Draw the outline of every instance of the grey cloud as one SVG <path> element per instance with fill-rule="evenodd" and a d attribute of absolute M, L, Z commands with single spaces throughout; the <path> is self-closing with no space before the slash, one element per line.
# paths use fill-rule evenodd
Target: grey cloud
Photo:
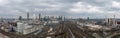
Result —
<path fill-rule="evenodd" d="M 32 14 L 34 13 L 38 14 L 36 13 L 42 13 L 44 15 L 61 15 L 65 16 L 63 15 L 68 16 L 87 16 L 85 17 L 89 16 L 93 17 L 91 16 L 98 16 L 99 18 L 100 15 L 98 15 L 100 13 L 87 13 L 85 12 L 77 14 L 67 13 L 66 10 L 67 12 L 70 8 L 74 8 L 73 7 L 72 5 L 78 2 L 83 2 L 83 5 L 90 5 L 98 7 L 100 7 L 100 11 L 101 10 L 105 12 L 114 11 L 119 11 L 120 9 L 120 8 L 116 8 L 111 6 L 111 4 L 112 0 L 111 1 L 109 0 L 8 0 L 9 2 L 9 4 L 1 6 L 0 7 L 0 15 L 3 16 L 14 16 L 18 15 L 16 16 L 24 15 L 24 17 L 26 13 L 29 12 Z M 34 10 L 37 9 L 35 8 L 40 9 L 40 11 L 39 11 Z M 45 10 L 47 8 L 50 10 Z M 55 8 L 53 10 L 50 8 Z M 118 0 L 113 0 L 116 1 L 120 1 Z M 41 10 L 42 8 L 44 10 Z M 102 15 L 101 13 L 101 17 Z M 15 11 L 17 12 L 14 12 Z"/>

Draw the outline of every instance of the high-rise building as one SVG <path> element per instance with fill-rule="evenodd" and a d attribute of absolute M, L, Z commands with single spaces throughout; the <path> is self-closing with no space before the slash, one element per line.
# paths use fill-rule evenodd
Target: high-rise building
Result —
<path fill-rule="evenodd" d="M 37 20 L 37 18 L 36 14 L 33 14 L 33 20 Z"/>
<path fill-rule="evenodd" d="M 41 20 L 41 14 L 39 14 L 39 20 Z"/>
<path fill-rule="evenodd" d="M 113 15 L 114 17 L 113 21 L 113 25 L 116 26 L 117 22 L 116 21 L 116 17 L 117 16 Z"/>
<path fill-rule="evenodd" d="M 29 13 L 27 13 L 27 20 L 29 20 Z"/>
<path fill-rule="evenodd" d="M 4 21 L 2 16 L 0 19 L 1 23 L 2 22 Z"/>
<path fill-rule="evenodd" d="M 116 26 L 117 22 L 115 18 L 115 16 L 114 14 L 114 18 L 107 18 L 106 20 L 106 24 L 109 25 Z"/>
<path fill-rule="evenodd" d="M 19 16 L 19 20 L 22 20 L 22 16 Z"/>
<path fill-rule="evenodd" d="M 87 20 L 89 20 L 89 17 L 87 17 Z"/>
<path fill-rule="evenodd" d="M 58 20 L 62 20 L 62 16 L 60 16 L 59 15 Z"/>
<path fill-rule="evenodd" d="M 48 16 L 44 16 L 43 20 L 44 18 L 44 21 L 47 21 L 51 18 Z"/>
<path fill-rule="evenodd" d="M 65 21 L 66 16 L 65 18 L 65 16 L 61 16 L 61 20 L 64 21 Z"/>

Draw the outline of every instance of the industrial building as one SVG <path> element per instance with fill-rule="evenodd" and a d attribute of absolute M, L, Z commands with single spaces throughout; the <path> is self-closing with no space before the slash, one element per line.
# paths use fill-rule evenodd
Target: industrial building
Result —
<path fill-rule="evenodd" d="M 29 23 L 21 22 L 17 22 L 17 32 L 24 34 L 28 34 L 39 30 L 43 30 L 41 29 L 45 26 L 43 24 L 39 24 Z"/>

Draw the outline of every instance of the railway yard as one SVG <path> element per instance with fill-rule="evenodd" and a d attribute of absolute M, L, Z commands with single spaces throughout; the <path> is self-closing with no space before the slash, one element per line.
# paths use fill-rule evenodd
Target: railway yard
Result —
<path fill-rule="evenodd" d="M 10 32 L 6 32 L 2 30 L 0 30 L 0 34 L 1 33 L 11 38 L 111 38 L 115 36 L 115 35 L 119 35 L 120 33 L 119 32 L 120 30 L 119 29 L 115 30 L 111 30 L 105 31 L 100 30 L 98 31 L 99 30 L 95 31 L 84 28 L 80 25 L 75 23 L 76 22 L 61 22 L 57 24 L 54 25 L 57 25 L 53 27 L 49 27 L 49 24 L 47 27 L 47 25 L 43 28 L 41 32 L 39 32 L 39 30 L 35 32 L 25 35 L 20 35 Z M 78 28 L 78 26 L 79 26 L 79 27 Z M 54 28 L 54 29 L 53 30 L 53 28 Z"/>

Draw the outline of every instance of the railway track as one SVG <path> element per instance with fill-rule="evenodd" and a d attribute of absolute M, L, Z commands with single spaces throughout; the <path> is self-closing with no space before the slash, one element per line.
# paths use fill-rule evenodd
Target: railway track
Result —
<path fill-rule="evenodd" d="M 72 22 L 62 22 L 64 23 L 57 24 L 56 28 L 52 31 L 56 33 L 52 34 L 53 35 L 47 35 L 50 34 L 46 31 L 43 31 L 43 32 L 35 36 L 31 34 L 32 35 L 21 36 L 14 34 L 5 32 L 1 30 L 0 29 L 0 33 L 2 33 L 7 36 L 10 36 L 12 38 L 46 38 L 47 36 L 51 36 L 53 38 L 96 38 L 91 34 L 95 32 L 93 31 L 89 31 L 84 29 L 78 28 L 76 23 Z M 102 35 L 101 32 L 100 34 Z M 97 33 L 96 31 L 95 33 Z M 98 33 L 99 33 L 99 32 L 98 31 Z M 35 37 L 32 37 L 33 36 Z"/>
<path fill-rule="evenodd" d="M 85 33 L 82 29 L 78 28 L 77 27 L 75 23 L 69 22 L 71 23 L 64 23 L 60 24 L 56 30 L 57 31 L 55 35 L 55 38 L 94 38 L 94 37 L 86 32 Z"/>

